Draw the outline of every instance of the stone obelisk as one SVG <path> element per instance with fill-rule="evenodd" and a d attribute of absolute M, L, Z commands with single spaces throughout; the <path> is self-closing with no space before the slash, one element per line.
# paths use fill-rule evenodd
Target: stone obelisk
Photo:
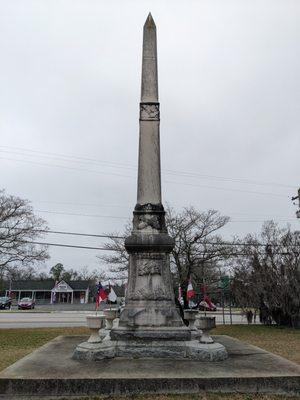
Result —
<path fill-rule="evenodd" d="M 141 90 L 139 146 L 137 201 L 133 214 L 133 227 L 131 235 L 125 241 L 125 247 L 130 256 L 129 267 L 128 286 L 125 301 L 125 306 L 120 316 L 118 326 L 113 327 L 109 332 L 105 331 L 103 340 L 93 343 L 89 340 L 78 345 L 74 352 L 73 357 L 77 359 L 94 360 L 117 357 L 142 358 L 152 357 L 178 359 L 190 358 L 196 360 L 219 361 L 228 357 L 224 346 L 217 343 L 200 343 L 201 331 L 193 327 L 189 328 L 185 326 L 176 308 L 170 268 L 170 254 L 174 246 L 174 241 L 168 234 L 165 222 L 165 213 L 161 198 L 160 137 L 159 129 L 160 121 L 158 94 L 156 26 L 150 13 L 144 25 L 143 38 L 142 81 Z"/>
<path fill-rule="evenodd" d="M 157 52 L 156 26 L 150 13 L 143 28 L 143 47 L 142 70 L 141 95 L 140 112 L 140 132 L 139 151 L 138 174 L 137 203 L 139 205 L 150 204 L 161 205 L 161 182 L 160 159 L 160 147 L 159 126 L 160 120 L 158 96 Z"/>
<path fill-rule="evenodd" d="M 157 51 L 156 26 L 150 13 L 144 25 L 143 37 L 142 81 L 141 88 L 139 146 L 137 201 L 134 212 L 132 234 L 125 242 L 125 246 L 130 256 L 128 287 L 126 296 L 125 307 L 121 315 L 118 329 L 112 331 L 112 338 L 119 337 L 122 330 L 123 335 L 147 337 L 151 330 L 151 336 L 155 337 L 155 331 L 161 336 L 160 328 L 163 326 L 166 336 L 172 336 L 173 329 L 169 333 L 165 328 L 183 327 L 183 323 L 175 306 L 174 293 L 170 271 L 169 260 L 169 255 L 174 245 L 173 240 L 167 233 L 165 222 L 165 213 L 161 199 L 160 135 L 159 129 L 160 119 L 158 96 Z M 185 329 L 176 329 L 176 333 L 180 332 L 187 339 L 190 333 Z"/>

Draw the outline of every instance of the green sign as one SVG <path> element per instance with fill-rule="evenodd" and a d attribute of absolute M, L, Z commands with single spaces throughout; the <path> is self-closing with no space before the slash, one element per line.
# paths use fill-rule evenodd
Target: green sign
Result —
<path fill-rule="evenodd" d="M 225 291 L 230 289 L 230 277 L 226 275 L 224 276 L 222 276 L 220 281 L 219 282 L 218 287 L 223 290 Z"/>

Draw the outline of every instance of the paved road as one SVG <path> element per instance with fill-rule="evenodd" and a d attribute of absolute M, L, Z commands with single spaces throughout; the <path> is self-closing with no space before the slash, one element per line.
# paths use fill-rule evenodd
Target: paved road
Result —
<path fill-rule="evenodd" d="M 77 311 L 46 312 L 42 313 L 38 312 L 22 311 L 16 312 L 0 311 L 0 329 L 15 328 L 24 328 L 53 327 L 69 327 L 86 326 L 86 315 L 92 313 L 89 311 L 87 312 Z M 246 319 L 239 314 L 232 314 L 232 320 L 233 324 L 246 324 Z M 211 316 L 216 315 L 216 324 L 223 324 L 223 318 L 221 313 L 206 313 Z M 225 314 L 225 323 L 230 324 L 230 318 L 229 314 Z"/>
<path fill-rule="evenodd" d="M 42 313 L 34 312 L 23 311 L 19 312 L 0 312 L 0 329 L 15 328 L 30 328 L 53 327 L 68 327 L 85 326 L 85 316 L 89 313 L 77 312 L 58 312 L 48 313 L 46 312 Z"/>

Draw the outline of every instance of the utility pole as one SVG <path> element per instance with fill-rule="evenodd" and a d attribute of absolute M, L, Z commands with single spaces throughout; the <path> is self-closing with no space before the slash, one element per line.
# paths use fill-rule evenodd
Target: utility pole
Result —
<path fill-rule="evenodd" d="M 10 273 L 9 282 L 9 296 L 7 296 L 11 299 L 10 306 L 10 311 L 12 307 L 12 300 L 11 296 L 12 286 L 12 280 L 11 275 Z"/>
<path fill-rule="evenodd" d="M 296 212 L 296 217 L 299 218 L 300 218 L 300 187 L 298 190 L 298 195 L 294 197 L 292 197 L 292 201 L 294 201 L 298 199 L 298 207 L 299 207 L 297 211 Z"/>
<path fill-rule="evenodd" d="M 231 278 L 229 275 L 229 306 L 230 322 L 231 326 L 232 324 L 232 309 L 231 300 L 232 302 L 231 295 Z"/>

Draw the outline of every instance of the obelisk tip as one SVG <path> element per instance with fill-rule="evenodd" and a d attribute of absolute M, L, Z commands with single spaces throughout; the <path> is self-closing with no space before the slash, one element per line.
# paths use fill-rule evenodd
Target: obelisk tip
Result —
<path fill-rule="evenodd" d="M 158 102 L 158 93 L 157 70 L 157 55 L 156 32 L 156 27 L 153 18 L 150 12 L 143 27 L 143 51 L 142 74 L 141 101 L 142 102 Z"/>
<path fill-rule="evenodd" d="M 151 13 L 150 11 L 149 13 L 144 26 L 145 27 L 149 29 L 156 29 L 156 26 Z"/>

